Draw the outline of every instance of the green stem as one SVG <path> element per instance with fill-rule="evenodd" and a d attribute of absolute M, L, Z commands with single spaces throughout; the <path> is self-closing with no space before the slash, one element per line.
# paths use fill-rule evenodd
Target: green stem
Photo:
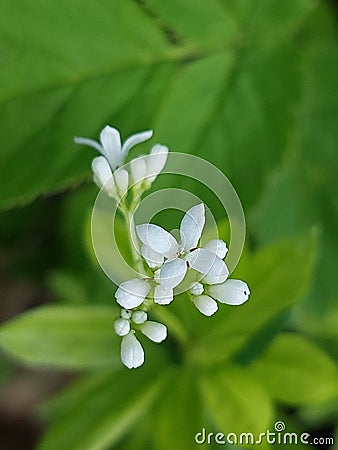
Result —
<path fill-rule="evenodd" d="M 132 211 L 125 210 L 123 213 L 125 220 L 127 228 L 127 233 L 129 240 L 129 244 L 133 260 L 135 265 L 135 269 L 141 274 L 147 276 L 147 274 L 140 256 L 137 240 L 134 222 L 133 215 Z"/>

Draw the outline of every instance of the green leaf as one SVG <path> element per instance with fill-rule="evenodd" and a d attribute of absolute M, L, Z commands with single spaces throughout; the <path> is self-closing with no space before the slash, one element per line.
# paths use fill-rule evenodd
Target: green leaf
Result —
<path fill-rule="evenodd" d="M 273 38 L 284 39 L 289 33 L 293 33 L 315 8 L 315 2 L 308 0 L 285 0 L 281 2 L 271 2 L 271 0 L 222 0 L 225 9 L 237 19 L 237 23 L 247 32 L 252 39 L 264 41 L 264 45 L 271 45 Z"/>
<path fill-rule="evenodd" d="M 158 407 L 154 411 L 157 425 L 154 431 L 154 441 L 156 450 L 167 450 L 169 445 L 174 445 L 175 450 L 182 450 L 198 448 L 206 448 L 205 446 L 196 444 L 194 438 L 197 432 L 201 431 L 204 425 L 199 395 L 196 384 L 196 374 L 190 369 L 184 368 L 181 370 L 176 370 L 172 372 L 167 385 L 158 403 Z"/>
<path fill-rule="evenodd" d="M 219 1 L 215 0 L 209 0 L 207 3 L 203 0 L 173 0 L 169 2 L 162 0 L 146 0 L 145 4 L 157 18 L 163 26 L 166 26 L 172 33 L 170 36 L 172 40 L 191 44 L 192 48 L 198 43 L 205 47 L 215 43 L 221 46 L 225 42 L 229 42 L 234 37 L 236 29 L 236 24 L 232 17 L 226 12 Z M 196 48 L 200 51 L 200 45 Z"/>
<path fill-rule="evenodd" d="M 79 307 L 63 306 L 45 306 L 26 313 L 4 324 L 0 330 L 0 346 L 11 355 L 20 359 L 25 363 L 33 365 L 72 369 L 80 369 L 106 366 L 115 367 L 120 365 L 119 358 L 119 341 L 113 330 L 114 309 L 107 307 L 83 306 Z"/>
<path fill-rule="evenodd" d="M 251 293 L 249 301 L 239 307 L 220 305 L 220 310 L 212 317 L 204 322 L 203 331 L 200 335 L 199 343 L 196 347 L 194 357 L 201 359 L 208 365 L 225 360 L 247 346 L 255 335 L 273 319 L 290 307 L 303 295 L 308 286 L 313 266 L 315 251 L 315 235 L 311 233 L 301 237 L 282 241 L 264 248 L 251 256 L 246 256 L 242 258 L 238 267 L 232 277 L 244 280 L 248 283 Z M 261 337 L 258 333 L 257 349 L 250 348 L 252 352 L 259 352 L 262 347 Z M 267 343 L 275 333 L 267 332 L 266 337 Z"/>
<path fill-rule="evenodd" d="M 209 2 L 186 0 L 182 2 L 134 2 L 130 0 L 103 0 L 99 7 L 88 1 L 60 0 L 55 4 L 46 4 L 39 0 L 32 5 L 20 0 L 14 7 L 12 2 L 5 0 L 0 25 L 2 65 L 2 82 L 0 86 L 0 130 L 3 142 L 0 157 L 3 173 L 11 175 L 3 177 L 0 198 L 0 208 L 6 208 L 31 201 L 39 195 L 77 184 L 87 176 L 94 151 L 73 144 L 74 134 L 96 138 L 101 127 L 108 122 L 122 129 L 124 135 L 152 124 L 160 140 L 176 149 L 209 156 L 220 168 L 225 168 L 239 189 L 245 203 L 252 204 L 269 170 L 279 162 L 284 149 L 288 132 L 293 127 L 293 110 L 298 99 L 300 80 L 298 70 L 300 61 L 289 30 L 298 30 L 313 3 L 299 0 L 279 5 L 277 10 L 262 0 L 257 8 L 249 5 L 247 15 L 254 8 L 256 22 L 254 26 L 266 40 L 266 30 L 280 29 L 281 39 L 271 41 L 267 50 L 260 40 L 253 39 L 252 31 L 242 19 L 242 9 L 213 0 Z M 249 182 L 246 175 L 249 169 L 257 175 Z M 27 155 L 27 164 L 22 164 L 22 154 Z"/>
<path fill-rule="evenodd" d="M 269 398 L 259 384 L 244 370 L 234 367 L 227 367 L 221 371 L 208 373 L 203 376 L 201 380 L 201 391 L 209 414 L 213 421 L 215 430 L 225 433 L 234 433 L 239 434 L 243 432 L 250 432 L 257 436 L 268 429 L 273 417 L 272 407 Z M 259 404 L 259 414 L 256 412 Z"/>
<path fill-rule="evenodd" d="M 291 333 L 284 333 L 277 337 L 271 344 L 259 359 L 256 360 L 249 368 L 249 373 L 253 374 L 257 380 L 264 380 L 264 386 L 267 392 L 275 399 L 283 402 L 292 404 L 316 402 L 320 402 L 335 398 L 337 394 L 337 368 L 335 364 L 322 350 L 300 335 Z"/>
<path fill-rule="evenodd" d="M 58 399 L 58 404 L 53 406 L 54 414 L 58 413 L 51 427 L 39 445 L 39 450 L 58 450 L 62 448 L 71 448 L 75 450 L 103 450 L 112 446 L 147 413 L 162 387 L 165 377 L 156 369 L 143 368 L 133 371 L 123 368 L 117 372 L 105 371 L 93 374 L 81 381 Z"/>
<path fill-rule="evenodd" d="M 168 59 L 168 46 L 162 33 L 133 1 L 105 0 L 98 7 L 90 2 L 60 0 L 54 4 L 47 4 L 39 0 L 33 4 L 20 0 L 16 7 L 9 1 L 5 0 L 2 5 L 0 24 L 2 71 L 0 90 L 0 105 L 2 146 L 0 158 L 3 172 L 12 175 L 3 179 L 0 200 L 0 206 L 4 208 L 29 201 L 42 193 L 78 183 L 88 172 L 92 151 L 73 144 L 74 135 L 91 135 L 95 137 L 101 127 L 111 119 L 136 93 L 150 72 L 149 67 L 158 60 Z M 22 164 L 24 154 L 28 164 Z"/>

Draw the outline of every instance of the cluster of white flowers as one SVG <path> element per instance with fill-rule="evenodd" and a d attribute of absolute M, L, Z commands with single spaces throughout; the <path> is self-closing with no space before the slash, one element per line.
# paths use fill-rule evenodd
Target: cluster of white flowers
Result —
<path fill-rule="evenodd" d="M 126 310 L 131 311 L 135 314 L 147 309 L 154 303 L 165 306 L 174 300 L 174 289 L 182 286 L 186 277 L 190 280 L 187 288 L 191 301 L 202 314 L 210 316 L 216 312 L 218 308 L 217 302 L 233 305 L 239 305 L 248 300 L 250 292 L 246 283 L 240 280 L 228 279 L 229 271 L 223 260 L 228 250 L 225 242 L 219 239 L 213 239 L 202 247 L 198 247 L 205 221 L 205 211 L 204 204 L 198 204 L 187 211 L 180 224 L 180 238 L 179 242 L 168 232 L 155 224 L 143 224 L 136 227 L 136 232 L 142 244 L 141 253 L 153 275 L 152 277 L 128 280 L 120 285 L 115 295 L 117 303 Z M 134 335 L 128 341 L 130 345 L 123 343 L 121 350 L 122 361 L 129 367 L 136 367 L 143 363 L 144 356 L 142 347 Z M 155 323 L 154 328 L 154 334 L 159 334 L 161 339 L 155 339 L 148 335 L 154 342 L 161 342 L 166 336 L 166 331 L 159 332 L 161 324 Z M 123 331 L 130 334 L 130 327 L 126 326 Z M 146 334 L 141 326 L 141 332 Z M 116 320 L 120 324 L 120 318 Z"/>
<path fill-rule="evenodd" d="M 160 323 L 148 320 L 148 312 L 154 304 L 167 305 L 174 301 L 175 290 L 188 292 L 191 301 L 200 312 L 206 316 L 212 316 L 218 309 L 218 302 L 233 305 L 240 305 L 249 299 L 250 292 L 246 283 L 240 280 L 228 279 L 229 271 L 224 261 L 228 250 L 225 242 L 219 239 L 213 239 L 200 248 L 199 244 L 205 223 L 205 208 L 202 202 L 189 209 L 181 220 L 179 241 L 166 230 L 154 224 L 146 223 L 136 227 L 136 234 L 142 244 L 140 251 L 144 269 L 140 277 L 123 282 L 116 291 L 115 298 L 121 308 L 119 317 L 114 322 L 115 333 L 122 337 L 121 348 L 121 360 L 126 367 L 133 368 L 141 366 L 144 361 L 144 349 L 134 334 L 139 331 L 157 344 L 167 338 L 167 327 Z M 146 131 L 130 136 L 122 146 L 119 131 L 107 125 L 100 134 L 100 143 L 84 138 L 75 138 L 76 143 L 88 145 L 98 150 L 102 155 L 94 159 L 92 165 L 95 182 L 111 196 L 118 201 L 127 193 L 128 189 L 134 189 L 137 185 L 138 198 L 151 184 L 162 170 L 167 160 L 168 148 L 159 144 L 154 145 L 148 157 L 140 156 L 130 162 L 130 173 L 122 166 L 130 149 L 137 144 L 148 140 L 152 135 L 152 131 Z"/>
<path fill-rule="evenodd" d="M 165 145 L 155 144 L 152 148 L 148 158 L 141 156 L 130 161 L 130 172 L 123 167 L 129 152 L 133 147 L 151 138 L 153 134 L 152 130 L 142 132 L 129 136 L 122 145 L 120 134 L 118 130 L 107 125 L 100 134 L 100 143 L 91 139 L 80 137 L 75 137 L 75 143 L 80 144 L 87 145 L 99 151 L 103 155 L 93 159 L 92 166 L 95 183 L 106 191 L 108 195 L 118 201 L 127 193 L 128 189 L 135 187 L 140 191 L 148 189 L 157 176 L 162 171 L 167 159 L 168 149 Z"/>

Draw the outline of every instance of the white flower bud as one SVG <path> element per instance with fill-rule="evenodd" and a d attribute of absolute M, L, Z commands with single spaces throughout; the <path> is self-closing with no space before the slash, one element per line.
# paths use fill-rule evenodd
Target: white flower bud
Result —
<path fill-rule="evenodd" d="M 120 336 L 124 336 L 128 334 L 130 330 L 130 324 L 128 320 L 123 318 L 118 318 L 114 323 L 114 330 L 116 334 Z"/>
<path fill-rule="evenodd" d="M 136 324 L 142 324 L 147 321 L 147 313 L 144 311 L 134 311 L 132 315 L 132 321 Z"/>
<path fill-rule="evenodd" d="M 223 283 L 211 286 L 208 289 L 208 293 L 214 298 L 223 303 L 231 305 L 240 305 L 247 301 L 250 295 L 250 291 L 247 284 L 240 280 L 233 279 L 229 279 Z"/>
<path fill-rule="evenodd" d="M 214 314 L 218 309 L 218 307 L 217 302 L 210 297 L 206 295 L 202 295 L 193 298 L 193 302 L 196 307 L 200 312 L 206 316 L 210 316 Z"/>
<path fill-rule="evenodd" d="M 193 295 L 197 296 L 202 294 L 204 292 L 204 288 L 203 284 L 202 284 L 198 282 L 193 282 L 195 283 L 191 283 L 191 285 L 189 287 L 189 292 Z"/>
<path fill-rule="evenodd" d="M 157 322 L 148 321 L 141 325 L 141 332 L 146 336 L 153 341 L 158 343 L 163 341 L 167 336 L 167 330 L 166 326 L 162 324 Z"/>
<path fill-rule="evenodd" d="M 151 288 L 148 282 L 144 280 L 138 279 L 133 279 L 122 283 L 117 290 L 115 294 L 115 297 L 118 304 L 126 309 L 132 309 L 140 305 L 144 300 Z"/>
<path fill-rule="evenodd" d="M 130 319 L 132 314 L 132 311 L 124 309 L 125 308 L 122 308 L 120 314 L 121 318 L 128 319 Z"/>
<path fill-rule="evenodd" d="M 135 336 L 133 332 L 131 332 L 122 338 L 121 347 L 121 359 L 124 365 L 130 369 L 132 368 L 136 368 L 140 366 L 144 363 L 144 352 L 142 347 L 140 343 Z"/>

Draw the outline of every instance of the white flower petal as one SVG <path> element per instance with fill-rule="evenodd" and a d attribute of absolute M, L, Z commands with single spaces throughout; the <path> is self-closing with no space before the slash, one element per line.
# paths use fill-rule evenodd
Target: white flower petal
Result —
<path fill-rule="evenodd" d="M 190 253 L 186 258 L 189 263 L 190 267 L 204 275 L 204 281 L 208 284 L 221 283 L 225 281 L 229 274 L 226 264 L 215 254 L 203 248 L 199 248 Z"/>
<path fill-rule="evenodd" d="M 217 255 L 220 259 L 224 259 L 228 251 L 227 245 L 226 244 L 223 240 L 217 239 L 213 239 L 204 245 L 203 248 L 204 248 Z"/>
<path fill-rule="evenodd" d="M 144 244 L 141 248 L 141 253 L 143 257 L 147 263 L 149 267 L 153 269 L 159 267 L 163 264 L 164 260 L 164 256 L 156 252 L 145 245 Z"/>
<path fill-rule="evenodd" d="M 123 161 L 121 150 L 121 143 L 120 134 L 118 130 L 110 126 L 106 126 L 100 133 L 100 142 L 101 140 L 103 150 L 102 151 L 104 155 L 107 159 L 112 169 L 115 170 Z"/>
<path fill-rule="evenodd" d="M 124 365 L 130 369 L 132 368 L 136 368 L 140 366 L 144 363 L 144 352 L 142 347 L 140 343 L 132 332 L 122 338 L 121 347 L 121 359 Z"/>
<path fill-rule="evenodd" d="M 169 233 L 165 230 L 159 226 L 152 224 L 144 224 L 136 226 L 136 230 L 137 234 L 142 243 L 154 251 L 168 258 L 170 257 L 174 257 L 177 252 L 178 254 L 178 244 L 175 238 Z"/>
<path fill-rule="evenodd" d="M 157 269 L 154 273 L 154 281 L 159 284 L 160 284 L 160 269 Z"/>
<path fill-rule="evenodd" d="M 127 138 L 122 147 L 122 154 L 124 158 L 128 153 L 130 149 L 136 145 L 145 141 L 151 138 L 153 134 L 153 130 L 148 130 L 146 131 L 145 131 L 134 134 Z"/>
<path fill-rule="evenodd" d="M 137 324 L 141 324 L 147 321 L 147 313 L 144 311 L 134 311 L 132 315 L 132 321 Z"/>
<path fill-rule="evenodd" d="M 148 321 L 141 325 L 140 329 L 143 334 L 153 341 L 157 343 L 159 343 L 166 339 L 167 335 L 167 330 L 166 326 L 160 323 L 151 321 Z"/>
<path fill-rule="evenodd" d="M 124 336 L 128 334 L 130 331 L 130 324 L 128 320 L 123 318 L 118 318 L 120 319 L 115 320 L 114 325 L 114 330 L 116 334 L 120 336 Z"/>
<path fill-rule="evenodd" d="M 138 157 L 140 158 L 133 159 L 130 163 L 132 184 L 136 184 L 144 179 L 146 175 L 147 168 L 146 163 L 144 157 Z"/>
<path fill-rule="evenodd" d="M 193 302 L 198 310 L 203 314 L 206 316 L 210 316 L 214 314 L 218 309 L 218 307 L 217 302 L 210 297 L 206 295 L 202 295 L 193 298 Z"/>
<path fill-rule="evenodd" d="M 203 203 L 195 206 L 188 210 L 181 222 L 180 227 L 181 240 L 186 251 L 197 247 L 198 242 L 201 236 L 202 231 L 204 227 L 205 221 L 205 208 Z"/>
<path fill-rule="evenodd" d="M 150 153 L 149 158 L 147 158 L 147 179 L 151 184 L 155 180 L 157 176 L 162 170 L 166 163 L 168 154 L 168 147 L 163 145 L 157 144 L 153 146 L 153 147 Z"/>
<path fill-rule="evenodd" d="M 166 289 L 161 285 L 159 285 L 155 287 L 154 294 L 154 302 L 160 305 L 166 305 L 170 304 L 173 300 L 173 290 L 171 289 Z"/>
<path fill-rule="evenodd" d="M 197 296 L 202 294 L 204 292 L 204 288 L 203 284 L 202 284 L 198 282 L 193 282 L 189 287 L 189 292 L 193 295 Z"/>
<path fill-rule="evenodd" d="M 102 154 L 103 154 L 103 149 L 101 145 L 97 142 L 91 139 L 82 137 L 75 137 L 74 140 L 75 143 L 82 145 L 86 145 L 91 147 L 97 150 Z"/>
<path fill-rule="evenodd" d="M 208 293 L 214 298 L 223 303 L 231 305 L 240 305 L 247 301 L 250 295 L 250 291 L 248 285 L 244 282 L 240 280 L 233 279 L 229 279 L 223 283 L 211 286 L 208 289 Z"/>
<path fill-rule="evenodd" d="M 99 187 L 104 187 L 105 191 L 106 191 L 113 195 L 116 193 L 116 188 L 114 180 L 111 169 L 105 157 L 101 156 L 93 159 L 92 164 L 92 169 L 94 173 L 94 180 Z"/>
<path fill-rule="evenodd" d="M 128 171 L 123 168 L 118 168 L 114 173 L 115 182 L 120 196 L 123 197 L 127 191 L 128 190 L 129 176 Z"/>
<path fill-rule="evenodd" d="M 185 261 L 179 258 L 170 261 L 166 261 L 162 266 L 160 270 L 160 274 L 159 279 L 160 283 L 164 288 L 165 290 L 169 290 L 179 285 L 184 278 L 187 270 L 187 266 Z"/>
<path fill-rule="evenodd" d="M 128 309 L 132 309 L 142 304 L 145 298 L 149 292 L 151 288 L 148 282 L 144 280 L 136 279 L 132 279 L 122 283 L 116 291 L 115 296 L 117 303 L 124 308 Z"/>

